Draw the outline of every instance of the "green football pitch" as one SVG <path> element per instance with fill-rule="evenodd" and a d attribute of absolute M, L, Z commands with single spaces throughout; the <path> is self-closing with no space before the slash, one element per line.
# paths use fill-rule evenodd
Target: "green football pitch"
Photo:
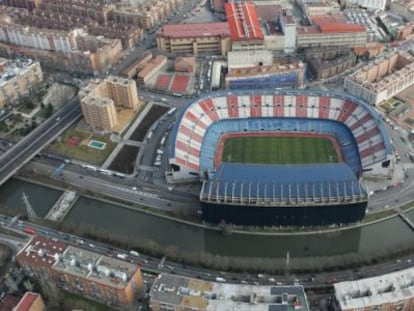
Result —
<path fill-rule="evenodd" d="M 338 162 L 338 157 L 333 144 L 329 139 L 318 137 L 300 137 L 296 136 L 284 137 L 277 137 L 262 136 L 258 137 L 243 137 L 231 138 L 225 141 L 221 160 L 222 162 L 243 163 L 280 164 L 299 164 L 322 163 L 327 163 Z"/>

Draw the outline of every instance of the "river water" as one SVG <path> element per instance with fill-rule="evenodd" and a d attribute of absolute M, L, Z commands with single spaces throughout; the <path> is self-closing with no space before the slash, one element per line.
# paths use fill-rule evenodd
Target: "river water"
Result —
<path fill-rule="evenodd" d="M 65 221 L 94 227 L 130 238 L 134 237 L 151 240 L 164 247 L 174 246 L 183 251 L 205 251 L 210 253 L 230 256 L 259 257 L 284 257 L 288 251 L 291 256 L 300 257 L 326 256 L 350 253 L 357 253 L 361 256 L 373 254 L 382 254 L 411 246 L 414 242 L 414 232 L 398 217 L 373 225 L 326 233 L 298 234 L 291 235 L 285 234 L 274 235 L 264 234 L 245 234 L 233 233 L 229 235 L 224 235 L 218 231 L 208 230 L 153 216 L 144 212 L 140 212 L 92 199 L 81 197 L 69 213 Z M 39 216 L 44 216 L 62 192 L 53 189 L 18 180 L 12 179 L 0 188 L 0 203 L 13 209 L 20 214 L 24 213 L 24 206 L 21 199 L 23 190 L 29 197 L 30 203 Z M 414 210 L 407 215 L 414 221 Z"/>

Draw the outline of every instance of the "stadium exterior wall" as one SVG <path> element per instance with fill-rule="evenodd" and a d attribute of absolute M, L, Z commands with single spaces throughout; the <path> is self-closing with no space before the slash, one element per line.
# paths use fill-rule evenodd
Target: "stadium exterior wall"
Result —
<path fill-rule="evenodd" d="M 243 226 L 321 226 L 359 222 L 365 216 L 365 212 L 367 205 L 367 201 L 353 203 L 337 204 L 333 205 L 331 204 L 316 206 L 284 206 L 274 207 L 219 204 L 201 201 L 202 218 L 208 223 L 217 224 L 223 221 L 227 223 L 231 223 Z"/>

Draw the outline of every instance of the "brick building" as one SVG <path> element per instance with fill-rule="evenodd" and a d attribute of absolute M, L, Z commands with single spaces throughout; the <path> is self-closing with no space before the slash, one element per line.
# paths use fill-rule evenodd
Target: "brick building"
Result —
<path fill-rule="evenodd" d="M 15 307 L 11 310 L 14 311 L 45 311 L 46 307 L 43 300 L 41 295 L 33 292 L 26 292 Z"/>

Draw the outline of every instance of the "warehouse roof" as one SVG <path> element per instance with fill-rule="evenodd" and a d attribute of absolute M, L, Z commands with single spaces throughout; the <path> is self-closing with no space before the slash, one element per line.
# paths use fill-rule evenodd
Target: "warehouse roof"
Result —
<path fill-rule="evenodd" d="M 250 2 L 230 2 L 225 4 L 226 17 L 228 22 L 229 26 L 231 32 L 232 40 L 236 41 L 245 40 L 263 40 L 264 36 L 260 26 L 259 21 L 256 14 L 256 10 L 253 3 L 249 1 Z"/>

